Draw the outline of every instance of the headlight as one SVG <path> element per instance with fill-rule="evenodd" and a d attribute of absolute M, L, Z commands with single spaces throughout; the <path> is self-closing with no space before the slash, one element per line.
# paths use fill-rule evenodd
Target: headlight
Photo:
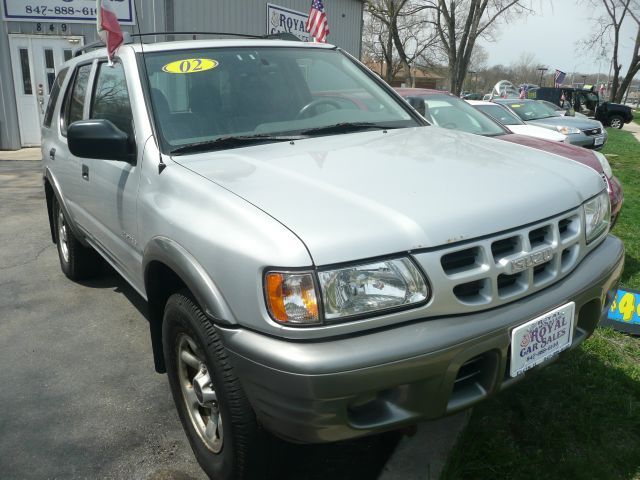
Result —
<path fill-rule="evenodd" d="M 613 175 L 611 167 L 605 155 L 599 152 L 593 151 L 593 152 L 597 158 L 602 168 L 604 173 L 607 177 L 607 178 L 611 178 Z"/>
<path fill-rule="evenodd" d="M 601 235 L 608 228 L 610 220 L 610 202 L 608 193 L 604 191 L 584 204 L 584 209 L 586 224 L 586 242 L 589 243 Z"/>
<path fill-rule="evenodd" d="M 321 271 L 317 273 L 323 297 L 324 320 L 333 320 L 379 312 L 391 309 L 414 306 L 425 302 L 430 293 L 424 276 L 409 258 L 400 258 L 354 265 L 336 269 Z M 311 272 L 296 272 L 270 271 L 265 276 L 265 294 L 268 311 L 272 318 L 281 323 L 291 325 L 316 325 L 322 323 L 322 318 L 319 312 L 315 275 Z"/>
<path fill-rule="evenodd" d="M 565 126 L 559 126 L 559 125 L 555 127 L 557 131 L 565 135 L 573 134 L 577 134 L 581 133 L 581 130 L 577 128 L 573 127 Z"/>
<path fill-rule="evenodd" d="M 332 320 L 380 311 L 388 309 L 413 305 L 425 302 L 428 297 L 428 287 L 422 274 L 409 258 L 400 258 L 398 259 L 379 261 L 319 272 L 318 275 L 323 296 L 324 315 L 327 320 Z"/>

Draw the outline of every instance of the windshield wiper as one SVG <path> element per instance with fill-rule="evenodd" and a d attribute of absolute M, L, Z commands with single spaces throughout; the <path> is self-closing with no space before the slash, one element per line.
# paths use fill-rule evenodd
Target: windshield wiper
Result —
<path fill-rule="evenodd" d="M 371 129 L 390 129 L 399 128 L 401 127 L 382 125 L 371 122 L 345 122 L 331 125 L 303 130 L 299 133 L 303 135 L 325 134 L 338 133 L 347 133 Z"/>
<path fill-rule="evenodd" d="M 171 150 L 170 155 L 179 155 L 187 153 L 192 153 L 217 150 L 222 149 L 235 148 L 263 143 L 289 141 L 302 139 L 307 137 L 302 135 L 288 136 L 277 135 L 257 134 L 259 135 L 241 136 L 227 136 L 212 140 L 184 145 Z"/>

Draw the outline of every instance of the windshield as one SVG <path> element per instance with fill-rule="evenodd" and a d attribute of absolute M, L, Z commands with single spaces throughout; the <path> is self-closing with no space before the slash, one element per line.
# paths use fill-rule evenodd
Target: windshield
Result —
<path fill-rule="evenodd" d="M 491 136 L 502 135 L 506 133 L 504 129 L 494 121 L 483 114 L 479 112 L 465 101 L 449 95 L 443 94 L 435 94 L 422 97 L 425 103 L 425 118 L 431 123 L 437 126 L 450 129 L 461 130 L 470 133 Z"/>
<path fill-rule="evenodd" d="M 556 112 L 542 103 L 534 101 L 529 101 L 527 102 L 520 102 L 508 103 L 509 106 L 522 120 L 527 121 L 548 118 L 557 116 Z"/>
<path fill-rule="evenodd" d="M 524 122 L 518 117 L 500 105 L 495 104 L 493 105 L 476 105 L 475 108 L 494 118 L 504 125 L 522 125 Z"/>
<path fill-rule="evenodd" d="M 346 56 L 335 50 L 308 48 L 292 48 L 278 47 L 256 48 L 237 47 L 233 48 L 212 48 L 150 53 L 145 56 L 155 119 L 164 151 L 189 151 L 189 146 L 200 145 L 202 149 L 231 148 L 259 142 L 283 141 L 288 139 L 369 129 L 421 126 L 396 99 L 391 96 Z M 337 132 L 326 127 L 349 126 Z"/>

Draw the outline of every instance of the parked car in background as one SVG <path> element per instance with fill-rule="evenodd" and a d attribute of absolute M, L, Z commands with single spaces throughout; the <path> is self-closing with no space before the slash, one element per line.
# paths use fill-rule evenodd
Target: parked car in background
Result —
<path fill-rule="evenodd" d="M 572 116 L 576 118 L 586 119 L 590 118 L 588 116 L 583 114 L 584 113 L 577 112 L 571 108 L 570 109 L 566 109 L 551 102 L 544 100 L 536 100 L 545 105 L 556 112 L 560 116 Z"/>
<path fill-rule="evenodd" d="M 600 98 L 599 94 L 595 86 L 591 85 L 586 85 L 582 88 L 576 89 L 568 87 L 555 88 L 553 87 L 541 87 L 528 92 L 527 98 L 539 100 L 545 100 L 564 108 L 570 107 L 576 112 L 591 117 L 605 125 L 615 128 L 621 129 L 625 123 L 631 122 L 634 118 L 632 109 L 628 106 L 606 101 Z"/>
<path fill-rule="evenodd" d="M 479 101 L 467 100 L 467 102 L 475 108 L 488 115 L 509 128 L 512 132 L 517 134 L 526 135 L 551 141 L 566 142 L 568 143 L 567 136 L 552 130 L 534 125 L 527 124 L 505 106 L 489 101 Z"/>
<path fill-rule="evenodd" d="M 483 98 L 483 94 L 479 93 L 468 93 L 464 95 L 461 95 L 461 98 L 465 100 L 479 100 Z"/>
<path fill-rule="evenodd" d="M 616 222 L 624 200 L 624 196 L 621 184 L 614 175 L 607 159 L 602 153 L 561 142 L 550 140 L 513 131 L 513 127 L 523 128 L 523 125 L 504 125 L 503 119 L 507 122 L 522 121 L 505 106 L 491 102 L 475 101 L 465 101 L 443 92 L 425 89 L 396 88 L 398 92 L 432 124 L 445 128 L 457 129 L 549 152 L 586 165 L 598 172 L 606 183 L 611 203 L 611 219 L 612 225 Z M 524 131 L 535 126 L 525 125 Z M 543 128 L 544 132 L 556 133 Z"/>
<path fill-rule="evenodd" d="M 556 115 L 555 111 L 535 100 L 505 99 L 494 99 L 493 101 L 502 105 L 506 105 L 509 109 L 520 117 L 524 122 L 553 130 L 568 136 L 569 143 L 583 147 L 593 149 L 600 149 L 605 145 L 607 138 L 607 133 L 600 121 L 563 116 Z"/>

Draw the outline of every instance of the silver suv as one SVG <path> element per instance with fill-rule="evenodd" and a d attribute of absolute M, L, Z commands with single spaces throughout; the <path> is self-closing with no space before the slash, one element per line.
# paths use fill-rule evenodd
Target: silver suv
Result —
<path fill-rule="evenodd" d="M 100 49 L 69 60 L 57 77 L 43 128 L 44 182 L 52 239 L 57 244 L 62 270 L 73 281 L 97 274 L 103 258 L 128 281 L 148 303 L 156 369 L 166 373 L 181 421 L 202 469 L 216 478 L 256 478 L 267 460 L 261 445 L 270 433 L 295 442 L 328 442 L 371 434 L 446 415 L 469 407 L 545 366 L 589 337 L 611 303 L 623 265 L 623 243 L 609 234 L 609 197 L 601 178 L 591 169 L 560 157 L 513 144 L 431 126 L 368 69 L 346 53 L 329 45 L 255 39 L 190 41 L 123 46 L 111 67 Z"/>

